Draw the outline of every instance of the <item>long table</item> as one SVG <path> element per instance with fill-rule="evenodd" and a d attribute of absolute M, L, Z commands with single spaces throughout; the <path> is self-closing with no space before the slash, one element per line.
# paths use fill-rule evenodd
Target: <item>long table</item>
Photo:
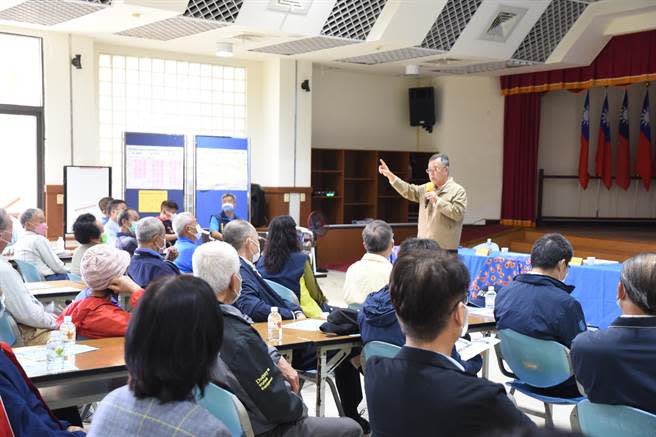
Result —
<path fill-rule="evenodd" d="M 66 280 L 60 280 L 56 281 L 52 281 L 30 282 L 25 284 L 26 286 L 39 301 L 43 302 L 51 300 L 63 301 L 66 300 L 72 300 L 80 291 L 86 287 L 84 283 L 78 281 Z"/>

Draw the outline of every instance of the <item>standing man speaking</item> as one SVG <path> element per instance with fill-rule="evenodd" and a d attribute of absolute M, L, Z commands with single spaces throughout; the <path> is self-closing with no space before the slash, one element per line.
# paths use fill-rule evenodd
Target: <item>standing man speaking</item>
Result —
<path fill-rule="evenodd" d="M 388 167 L 384 161 L 380 159 L 379 173 L 385 176 L 396 191 L 405 198 L 411 201 L 419 203 L 418 238 L 427 238 L 435 240 L 441 248 L 454 252 L 458 250 L 467 203 L 466 190 L 449 176 L 449 157 L 444 154 L 435 154 L 430 157 L 426 171 L 431 182 L 421 185 L 409 184 L 396 176 Z"/>

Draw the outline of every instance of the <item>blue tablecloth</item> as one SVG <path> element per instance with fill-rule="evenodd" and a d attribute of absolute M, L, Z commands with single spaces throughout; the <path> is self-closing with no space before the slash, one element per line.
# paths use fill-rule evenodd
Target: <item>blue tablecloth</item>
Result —
<path fill-rule="evenodd" d="M 617 288 L 620 279 L 621 263 L 613 264 L 600 264 L 588 266 L 572 266 L 564 283 L 574 285 L 575 289 L 572 294 L 581 304 L 588 324 L 602 328 L 607 328 L 614 319 L 621 314 L 616 302 Z M 471 281 L 469 292 L 471 302 L 480 306 L 484 305 L 482 294 L 486 291 L 488 286 L 493 285 L 497 290 L 510 282 L 513 277 L 530 269 L 530 258 L 528 254 L 494 252 L 487 256 L 477 256 L 474 249 L 463 249 L 458 250 L 460 258 L 469 270 Z"/>

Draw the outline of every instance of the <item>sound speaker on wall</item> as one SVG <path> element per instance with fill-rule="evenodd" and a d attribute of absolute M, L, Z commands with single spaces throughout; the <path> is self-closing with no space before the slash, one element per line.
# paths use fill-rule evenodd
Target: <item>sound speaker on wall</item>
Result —
<path fill-rule="evenodd" d="M 434 89 L 433 87 L 418 87 L 409 89 L 410 115 L 410 126 L 421 126 L 429 132 L 431 132 L 435 123 L 435 112 Z"/>
<path fill-rule="evenodd" d="M 251 223 L 256 227 L 260 227 L 265 225 L 265 193 L 261 186 L 257 184 L 251 184 Z"/>

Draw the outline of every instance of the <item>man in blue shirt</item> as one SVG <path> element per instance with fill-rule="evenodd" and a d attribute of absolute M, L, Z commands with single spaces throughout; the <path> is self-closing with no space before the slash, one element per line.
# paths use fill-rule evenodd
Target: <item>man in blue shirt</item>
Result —
<path fill-rule="evenodd" d="M 239 218 L 235 215 L 236 202 L 236 198 L 234 194 L 230 193 L 227 193 L 222 196 L 221 212 L 211 216 L 209 228 L 211 236 L 216 239 L 222 239 L 221 236 L 224 231 L 225 226 L 230 222 Z"/>
<path fill-rule="evenodd" d="M 177 236 L 177 240 L 174 246 L 178 252 L 178 256 L 175 263 L 182 273 L 193 273 L 192 262 L 193 253 L 202 242 L 202 232 L 195 217 L 190 212 L 184 212 L 177 215 L 173 221 L 173 228 Z"/>
<path fill-rule="evenodd" d="M 571 294 L 575 287 L 563 283 L 569 269 L 569 262 L 573 255 L 573 249 L 569 241 L 559 234 L 554 233 L 545 235 L 536 241 L 531 252 L 532 269 L 529 273 L 517 275 L 510 285 L 499 290 L 494 311 L 498 329 L 511 329 L 519 333 L 535 338 L 555 341 L 569 348 L 574 338 L 587 328 L 581 305 Z M 559 397 L 576 397 L 580 396 L 573 377 L 559 385 L 542 389 L 535 388 L 536 393 Z"/>
<path fill-rule="evenodd" d="M 109 210 L 109 218 L 105 224 L 105 233 L 107 236 L 107 242 L 111 247 L 115 247 L 116 243 L 117 235 L 120 230 L 120 227 L 118 223 L 118 217 L 127 207 L 125 200 L 115 199 L 109 203 L 108 212 Z"/>
<path fill-rule="evenodd" d="M 628 405 L 656 415 L 656 332 L 656 254 L 646 253 L 635 256 L 623 263 L 617 301 L 623 313 L 610 326 L 607 330 L 585 332 L 576 337 L 572 343 L 571 357 L 576 377 L 591 402 L 616 405 Z"/>
<path fill-rule="evenodd" d="M 469 280 L 467 269 L 457 257 L 436 251 L 418 249 L 399 256 L 392 271 L 390 282 L 390 294 L 397 316 L 406 335 L 406 342 L 394 359 L 375 355 L 366 361 L 365 384 L 372 434 L 379 437 L 404 436 L 460 436 L 479 435 L 501 429 L 506 430 L 521 426 L 531 426 L 531 421 L 513 405 L 503 386 L 466 373 L 462 365 L 450 356 L 454 344 L 467 328 L 467 309 L 465 305 Z"/>
<path fill-rule="evenodd" d="M 177 253 L 176 248 L 171 248 L 165 249 L 166 245 L 165 231 L 164 226 L 160 220 L 154 217 L 147 217 L 138 221 L 136 227 L 136 236 L 138 243 L 138 247 L 135 251 L 127 271 L 128 275 L 141 287 L 144 289 L 154 280 L 164 276 L 181 274 L 179 268 L 168 259 L 174 259 Z M 165 253 L 166 259 L 161 253 Z"/>

